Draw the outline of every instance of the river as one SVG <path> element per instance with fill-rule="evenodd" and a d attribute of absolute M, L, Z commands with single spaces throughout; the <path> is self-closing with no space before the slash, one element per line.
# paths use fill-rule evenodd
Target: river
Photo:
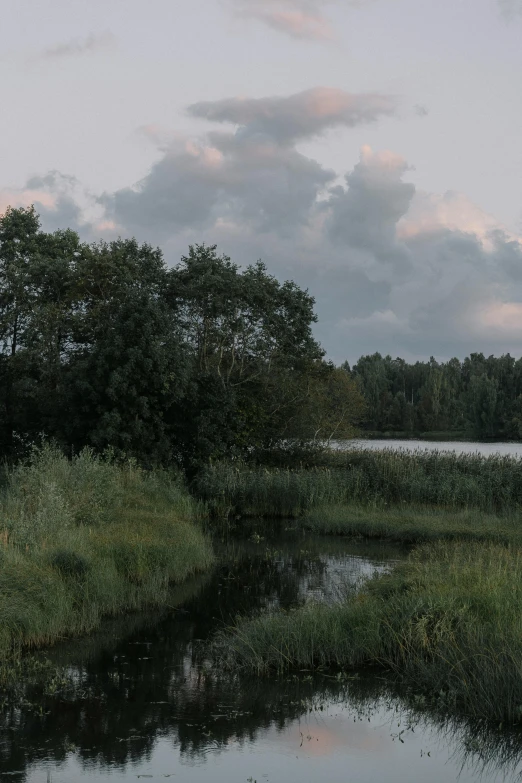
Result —
<path fill-rule="evenodd" d="M 358 677 L 302 672 L 280 678 L 250 678 L 217 670 L 205 656 L 204 641 L 239 614 L 297 606 L 308 600 L 335 601 L 348 590 L 357 590 L 367 577 L 387 569 L 406 555 L 404 550 L 387 545 L 304 537 L 292 531 L 264 540 L 259 525 L 252 540 L 228 542 L 216 570 L 173 591 L 167 610 L 108 621 L 100 631 L 87 639 L 58 646 L 50 652 L 53 664 L 62 667 L 65 677 L 53 695 L 43 695 L 35 684 L 27 689 L 25 703 L 4 711 L 0 731 L 0 780 L 30 783 L 114 783 L 143 780 L 226 783 L 374 783 L 377 779 L 393 783 L 427 783 L 514 780 L 521 769 L 522 739 L 518 734 L 478 729 L 458 720 L 447 724 L 426 712 L 409 697 L 401 695 L 383 673 L 361 673 Z"/>
<path fill-rule="evenodd" d="M 393 439 L 356 439 L 341 441 L 333 441 L 332 446 L 337 449 L 342 450 L 353 448 L 362 448 L 375 450 L 390 449 L 406 451 L 420 450 L 425 451 L 452 451 L 458 454 L 481 454 L 485 456 L 498 455 L 522 458 L 522 443 L 506 442 L 440 441 Z"/>

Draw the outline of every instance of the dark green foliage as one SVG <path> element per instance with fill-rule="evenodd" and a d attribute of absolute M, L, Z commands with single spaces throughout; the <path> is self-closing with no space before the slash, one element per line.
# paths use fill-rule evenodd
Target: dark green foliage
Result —
<path fill-rule="evenodd" d="M 167 269 L 161 251 L 131 239 L 85 245 L 72 231 L 42 232 L 34 209 L 9 209 L 0 220 L 0 457 L 16 461 L 43 437 L 53 439 L 69 454 L 90 446 L 100 454 L 109 447 L 118 458 L 133 457 L 148 467 L 178 463 L 191 475 L 210 459 L 244 456 L 254 450 L 273 446 L 290 437 L 305 439 L 350 433 L 361 408 L 361 396 L 351 380 L 323 360 L 323 353 L 312 334 L 314 298 L 291 282 L 279 283 L 260 262 L 241 270 L 213 246 L 195 245 L 177 267 Z"/>
<path fill-rule="evenodd" d="M 215 246 L 196 245 L 170 273 L 165 297 L 178 319 L 190 358 L 190 380 L 188 390 L 173 424 L 174 439 L 182 455 L 185 467 L 191 472 L 212 459 L 241 455 L 253 448 L 261 448 L 293 435 L 303 426 L 302 405 L 311 395 L 310 382 L 332 371 L 322 360 L 323 353 L 312 336 L 311 327 L 316 318 L 313 311 L 314 299 L 291 282 L 279 283 L 260 262 L 242 271 L 225 256 L 218 256 Z M 307 437 L 313 435 L 309 424 Z"/>
<path fill-rule="evenodd" d="M 441 364 L 432 357 L 429 361 L 410 364 L 399 358 L 394 359 L 376 353 L 359 359 L 350 371 L 360 387 L 367 404 L 365 428 L 376 433 L 402 433 L 410 436 L 418 436 L 426 432 L 446 432 L 449 438 L 467 432 L 469 437 L 481 439 L 520 439 L 522 435 L 522 360 L 516 360 L 508 354 L 497 358 L 479 353 L 472 354 L 462 362 L 455 358 Z"/>
<path fill-rule="evenodd" d="M 132 240 L 119 240 L 108 244 L 103 243 L 83 248 L 75 263 L 74 296 L 74 350 L 64 370 L 65 412 L 53 433 L 61 442 L 77 449 L 90 444 L 99 452 L 109 447 L 118 455 L 134 455 L 147 464 L 167 463 L 171 457 L 171 443 L 166 420 L 173 405 L 179 403 L 186 386 L 186 358 L 173 316 L 162 297 L 166 282 L 166 271 L 160 251 Z"/>

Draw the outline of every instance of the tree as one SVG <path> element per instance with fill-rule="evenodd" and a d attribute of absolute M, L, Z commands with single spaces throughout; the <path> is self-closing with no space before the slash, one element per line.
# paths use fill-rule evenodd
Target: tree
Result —
<path fill-rule="evenodd" d="M 176 319 L 164 299 L 167 271 L 160 251 L 132 240 L 119 240 L 109 244 L 101 243 L 87 247 L 77 260 L 75 271 L 74 331 L 75 351 L 67 366 L 67 381 L 69 408 L 61 432 L 62 439 L 77 450 L 86 444 L 101 450 L 110 447 L 117 453 L 133 456 L 148 464 L 168 463 L 173 455 L 170 427 L 171 408 L 182 400 L 187 382 L 186 364 L 181 335 Z"/>
<path fill-rule="evenodd" d="M 169 305 L 178 318 L 189 351 L 191 370 L 190 392 L 182 403 L 175 431 L 175 440 L 191 465 L 207 459 L 243 454 L 253 448 L 267 446 L 289 436 L 299 408 L 310 392 L 309 380 L 323 371 L 323 352 L 313 337 L 311 328 L 316 319 L 313 298 L 292 282 L 279 283 L 260 262 L 241 271 L 227 256 L 218 256 L 216 246 L 195 245 L 190 247 L 189 254 L 170 273 L 166 296 Z"/>
<path fill-rule="evenodd" d="M 299 433 L 302 440 L 320 440 L 329 442 L 335 439 L 352 438 L 355 432 L 355 428 L 361 421 L 366 411 L 366 404 L 358 386 L 346 369 L 336 368 L 332 365 L 327 365 L 324 372 L 311 380 L 310 392 L 304 405 L 300 406 Z"/>
<path fill-rule="evenodd" d="M 386 426 L 386 409 L 391 399 L 389 392 L 390 381 L 387 371 L 387 367 L 391 362 L 391 356 L 384 359 L 379 352 L 375 354 L 361 357 L 353 368 L 353 375 L 360 385 L 362 393 L 366 401 L 370 428 L 377 430 L 384 430 Z"/>
<path fill-rule="evenodd" d="M 62 368 L 71 343 L 71 319 L 72 265 L 80 247 L 78 235 L 71 231 L 58 231 L 48 235 L 41 231 L 38 217 L 33 208 L 25 209 L 9 209 L 0 220 L 0 350 L 3 360 L 4 454 L 9 455 L 15 450 L 15 444 L 34 439 L 42 431 L 51 431 L 61 415 L 61 396 Z"/>
<path fill-rule="evenodd" d="M 470 380 L 469 390 L 470 412 L 475 428 L 476 435 L 480 438 L 487 437 L 493 437 L 496 431 L 497 415 L 497 395 L 498 383 L 484 373 L 481 375 L 473 375 Z"/>

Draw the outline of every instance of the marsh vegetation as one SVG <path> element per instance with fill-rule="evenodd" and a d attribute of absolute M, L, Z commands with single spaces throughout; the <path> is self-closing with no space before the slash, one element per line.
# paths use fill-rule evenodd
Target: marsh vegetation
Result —
<path fill-rule="evenodd" d="M 292 611 L 267 614 L 241 621 L 232 629 L 222 632 L 214 642 L 214 653 L 224 667 L 263 674 L 272 671 L 335 669 L 346 673 L 370 665 L 392 670 L 414 691 L 454 712 L 461 712 L 470 717 L 518 723 L 522 718 L 522 625 L 520 613 L 522 598 L 522 553 L 519 549 L 492 544 L 462 543 L 440 543 L 418 547 L 404 563 L 397 564 L 391 573 L 378 576 L 369 581 L 361 592 L 332 606 L 312 603 Z"/>
<path fill-rule="evenodd" d="M 299 464 L 272 466 L 243 463 L 215 463 L 202 468 L 193 485 L 195 494 L 205 500 L 215 515 L 299 517 L 313 509 L 350 504 L 376 509 L 391 507 L 430 507 L 441 510 L 467 509 L 487 514 L 509 514 L 518 512 L 522 501 L 522 460 L 506 456 L 417 451 L 410 452 L 395 450 L 375 451 L 355 448 L 340 452 L 327 450 L 319 451 Z"/>
<path fill-rule="evenodd" d="M 160 471 L 143 471 L 135 463 L 117 464 L 109 458 L 96 457 L 89 449 L 70 460 L 53 447 L 34 450 L 29 461 L 6 471 L 0 497 L 1 542 L 0 547 L 0 656 L 4 662 L 24 648 L 47 644 L 69 635 L 88 632 L 96 627 L 103 616 L 152 604 L 161 604 L 171 583 L 180 582 L 191 574 L 209 567 L 213 559 L 212 550 L 198 523 L 201 509 L 187 493 L 180 478 Z"/>

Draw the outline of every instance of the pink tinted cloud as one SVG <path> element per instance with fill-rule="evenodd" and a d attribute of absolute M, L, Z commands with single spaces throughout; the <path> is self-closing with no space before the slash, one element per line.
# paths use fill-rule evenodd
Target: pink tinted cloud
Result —
<path fill-rule="evenodd" d="M 312 137 L 323 132 L 329 128 L 341 126 L 351 127 L 375 121 L 379 118 L 396 114 L 398 102 L 394 96 L 375 93 L 353 94 L 337 88 L 317 87 L 292 95 L 283 97 L 277 96 L 259 99 L 245 98 L 228 98 L 215 101 L 200 102 L 188 107 L 189 114 L 215 122 L 236 124 L 244 127 L 251 133 L 263 133 L 282 143 L 294 142 L 298 139 Z"/>
<path fill-rule="evenodd" d="M 497 302 L 490 303 L 480 314 L 480 324 L 488 329 L 493 329 L 512 334 L 522 335 L 522 303 L 518 302 Z"/>
<path fill-rule="evenodd" d="M 40 190 L 23 189 L 25 190 L 0 190 L 0 215 L 4 214 L 8 207 L 17 208 L 24 207 L 28 207 L 34 204 L 43 206 L 49 209 L 56 209 L 56 197 L 50 193 Z"/>
<path fill-rule="evenodd" d="M 398 226 L 398 234 L 400 238 L 405 240 L 422 235 L 434 234 L 443 230 L 466 233 L 475 235 L 485 250 L 494 250 L 496 246 L 494 239 L 494 231 L 501 231 L 506 239 L 520 244 L 522 239 L 508 230 L 500 221 L 488 214 L 469 199 L 465 194 L 453 191 L 448 191 L 443 194 L 425 193 L 420 191 L 416 193 L 409 212 L 400 222 Z"/>
<path fill-rule="evenodd" d="M 297 10 L 282 11 L 262 12 L 254 15 L 259 19 L 274 29 L 284 32 L 297 39 L 312 39 L 322 41 L 331 41 L 335 39 L 335 35 L 331 24 L 322 16 Z"/>
<path fill-rule="evenodd" d="M 322 41 L 333 41 L 336 37 L 330 22 L 320 9 L 323 4 L 322 0 L 235 0 L 236 14 L 240 16 L 253 18 L 280 32 L 285 33 L 296 39 L 304 39 Z"/>

